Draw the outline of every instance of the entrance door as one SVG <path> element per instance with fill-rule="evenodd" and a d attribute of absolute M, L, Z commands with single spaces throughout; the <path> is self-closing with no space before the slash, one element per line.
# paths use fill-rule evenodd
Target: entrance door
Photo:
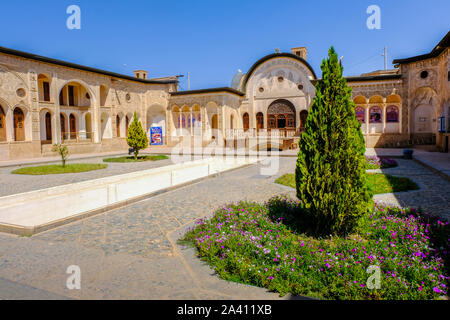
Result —
<path fill-rule="evenodd" d="M 257 130 L 263 129 L 264 127 L 264 117 L 263 113 L 259 112 L 259 114 L 258 112 L 256 116 L 257 124 Z"/>
<path fill-rule="evenodd" d="M 76 119 L 74 115 L 72 114 L 71 113 L 69 117 L 70 127 L 70 139 L 76 139 Z"/>
<path fill-rule="evenodd" d="M 284 99 L 280 99 L 273 102 L 268 108 L 267 114 L 268 114 L 267 126 L 268 130 L 273 129 L 288 129 L 295 130 L 296 126 L 295 115 L 295 108 L 293 104 L 289 101 Z"/>
<path fill-rule="evenodd" d="M 51 120 L 51 116 L 49 112 L 47 112 L 45 116 L 46 134 L 46 139 L 47 141 L 51 141 L 52 139 L 52 135 Z"/>
<path fill-rule="evenodd" d="M 120 137 L 120 118 L 118 114 L 116 117 L 116 136 L 119 137 Z"/>
<path fill-rule="evenodd" d="M 243 125 L 244 131 L 248 131 L 249 129 L 249 114 L 247 113 L 246 112 L 243 116 Z"/>
<path fill-rule="evenodd" d="M 20 108 L 16 108 L 14 111 L 14 131 L 15 141 L 24 141 L 25 139 L 24 119 L 24 115 L 22 110 Z"/>
<path fill-rule="evenodd" d="M 303 131 L 304 130 L 306 126 L 306 122 L 308 114 L 309 113 L 305 110 L 302 110 L 300 113 L 300 129 Z"/>
<path fill-rule="evenodd" d="M 434 112 L 434 108 L 430 105 L 419 105 L 414 111 L 414 132 L 417 133 L 434 133 L 435 131 L 435 125 L 433 121 L 434 117 L 435 119 Z"/>
<path fill-rule="evenodd" d="M 66 133 L 65 120 L 65 116 L 62 114 L 60 114 L 60 119 L 61 135 L 61 139 L 64 141 L 66 138 Z"/>
<path fill-rule="evenodd" d="M 0 141 L 6 141 L 6 119 L 5 114 L 2 107 L 0 105 Z"/>

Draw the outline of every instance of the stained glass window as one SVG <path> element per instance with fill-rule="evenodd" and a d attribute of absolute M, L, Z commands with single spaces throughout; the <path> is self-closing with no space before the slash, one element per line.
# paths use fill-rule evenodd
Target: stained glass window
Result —
<path fill-rule="evenodd" d="M 374 106 L 376 107 L 371 107 L 369 112 L 370 116 L 370 123 L 382 123 L 382 112 L 380 107 Z"/>
<path fill-rule="evenodd" d="M 399 111 L 398 107 L 394 106 L 388 106 L 386 110 L 386 122 L 391 123 L 395 123 L 399 122 Z"/>
<path fill-rule="evenodd" d="M 355 109 L 355 113 L 357 120 L 361 123 L 365 123 L 365 109 L 362 107 L 356 107 Z"/>

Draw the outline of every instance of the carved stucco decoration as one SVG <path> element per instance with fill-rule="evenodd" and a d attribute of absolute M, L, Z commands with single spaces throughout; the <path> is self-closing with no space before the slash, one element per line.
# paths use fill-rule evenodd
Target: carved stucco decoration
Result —
<path fill-rule="evenodd" d="M 295 114 L 295 108 L 289 103 L 285 101 L 281 100 L 280 101 L 276 101 L 269 106 L 267 113 L 270 114 Z"/>
<path fill-rule="evenodd" d="M 415 93 L 414 97 L 412 101 L 412 106 L 416 107 L 417 106 L 425 104 L 426 105 L 431 105 L 435 106 L 437 102 L 436 97 L 437 99 L 437 95 L 436 92 L 432 89 L 428 87 L 422 87 L 424 88 L 419 88 Z"/>
<path fill-rule="evenodd" d="M 4 66 L 0 65 L 0 95 L 4 101 L 8 104 L 9 108 L 13 108 L 17 105 L 27 106 L 27 98 L 29 93 L 28 86 L 26 82 L 20 75 L 15 72 L 10 70 Z M 17 90 L 22 89 L 25 91 L 25 96 L 21 97 L 17 95 Z"/>
<path fill-rule="evenodd" d="M 193 107 L 194 105 L 198 105 L 202 108 L 206 106 L 209 102 L 213 102 L 219 107 L 226 105 L 232 107 L 238 108 L 240 104 L 240 98 L 233 94 L 228 94 L 220 93 L 213 95 L 210 94 L 206 95 L 196 95 L 178 96 L 174 96 L 170 97 L 170 106 L 171 110 L 174 106 L 182 107 L 183 106 Z"/>
<path fill-rule="evenodd" d="M 306 66 L 296 60 L 284 57 L 272 59 L 260 65 L 251 76 L 247 84 L 247 98 L 255 96 L 265 98 L 287 96 L 315 96 L 315 90 L 310 81 L 312 77 L 312 74 Z M 300 91 L 298 87 L 300 85 L 304 86 Z M 260 88 L 264 88 L 264 91 L 260 92 Z"/>

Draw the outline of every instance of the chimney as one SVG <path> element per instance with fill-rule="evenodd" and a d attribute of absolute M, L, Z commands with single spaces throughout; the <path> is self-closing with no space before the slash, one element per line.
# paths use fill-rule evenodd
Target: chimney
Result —
<path fill-rule="evenodd" d="M 134 73 L 135 77 L 138 78 L 143 79 L 147 79 L 148 75 L 148 72 L 144 70 L 135 70 Z"/>
<path fill-rule="evenodd" d="M 291 53 L 304 59 L 305 60 L 307 60 L 307 48 L 305 47 L 296 47 L 298 48 L 293 48 L 291 49 Z"/>

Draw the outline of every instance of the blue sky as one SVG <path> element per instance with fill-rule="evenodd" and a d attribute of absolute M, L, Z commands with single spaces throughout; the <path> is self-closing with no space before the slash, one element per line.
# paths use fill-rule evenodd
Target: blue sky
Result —
<path fill-rule="evenodd" d="M 0 46 L 24 51 L 129 75 L 136 69 L 147 69 L 152 77 L 191 73 L 191 89 L 229 86 L 233 76 L 239 68 L 245 73 L 259 58 L 274 52 L 277 47 L 283 52 L 290 52 L 291 47 L 308 46 L 308 61 L 320 77 L 320 64 L 332 44 L 343 59 L 346 75 L 354 75 L 383 68 L 382 49 L 387 45 L 389 66 L 394 58 L 403 58 L 429 52 L 450 29 L 448 14 L 450 10 L 450 1 L 446 0 L 345 0 L 337 1 L 309 0 L 221 0 L 128 0 L 57 0 L 23 1 L 2 0 L 0 4 L 2 15 L 0 22 Z M 81 7 L 81 30 L 67 30 L 66 25 L 66 8 L 73 3 Z M 370 30 L 366 27 L 367 7 L 374 4 L 381 8 L 381 30 Z M 181 89 L 188 89 L 184 79 L 181 83 Z"/>

